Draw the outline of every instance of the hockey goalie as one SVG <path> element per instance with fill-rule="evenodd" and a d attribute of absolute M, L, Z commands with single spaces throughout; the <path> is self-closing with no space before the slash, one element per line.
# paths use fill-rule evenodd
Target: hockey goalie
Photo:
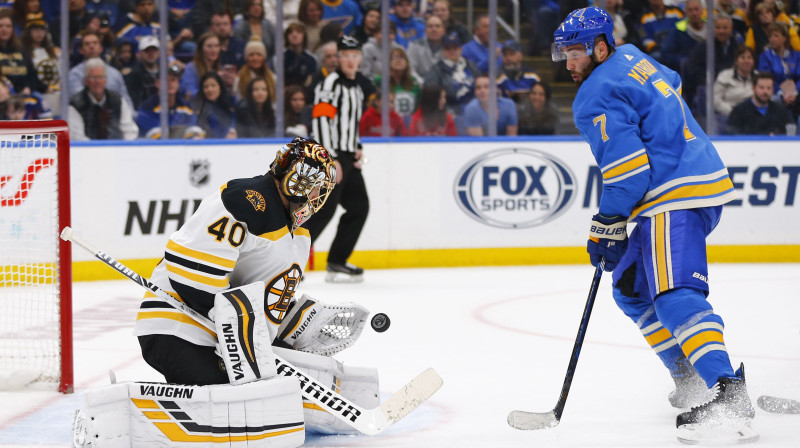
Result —
<path fill-rule="evenodd" d="M 308 259 L 311 242 L 303 223 L 322 206 L 335 185 L 336 173 L 331 155 L 313 140 L 297 138 L 280 149 L 267 174 L 228 182 L 218 192 L 205 198 L 195 213 L 168 240 L 164 256 L 155 269 L 150 282 L 212 322 L 215 332 L 156 294 L 146 292 L 134 327 L 146 362 L 165 377 L 166 383 L 120 383 L 86 391 L 85 408 L 76 414 L 73 431 L 73 447 L 196 447 L 225 446 L 290 448 L 302 445 L 308 429 L 329 433 L 354 433 L 353 428 L 310 402 L 304 403 L 298 378 L 280 375 L 276 367 L 276 355 L 360 406 L 374 408 L 379 404 L 377 369 L 345 366 L 331 357 L 356 342 L 369 312 L 358 304 L 326 305 L 307 296 L 293 297 Z"/>

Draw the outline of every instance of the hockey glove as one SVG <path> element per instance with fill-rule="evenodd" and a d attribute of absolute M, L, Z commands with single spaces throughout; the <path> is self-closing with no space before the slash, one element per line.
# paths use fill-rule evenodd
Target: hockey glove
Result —
<path fill-rule="evenodd" d="M 597 214 L 592 219 L 589 239 L 587 243 L 587 252 L 589 253 L 591 264 L 596 267 L 603 257 L 606 261 L 604 270 L 610 272 L 616 267 L 627 249 L 628 239 L 626 227 L 628 218 L 619 216 L 610 218 Z"/>

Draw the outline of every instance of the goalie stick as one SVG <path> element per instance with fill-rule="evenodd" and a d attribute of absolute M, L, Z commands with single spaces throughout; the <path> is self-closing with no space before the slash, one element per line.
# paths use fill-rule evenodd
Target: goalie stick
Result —
<path fill-rule="evenodd" d="M 568 366 L 566 375 L 559 398 L 553 410 L 543 413 L 530 412 L 518 410 L 511 411 L 508 416 L 507 421 L 511 427 L 522 430 L 534 430 L 550 428 L 558 425 L 566 403 L 585 335 L 595 299 L 605 264 L 605 259 L 601 259 L 596 268 L 590 290 Z"/>
<path fill-rule="evenodd" d="M 757 403 L 760 408 L 766 412 L 782 414 L 800 414 L 800 401 L 790 399 L 771 396 L 758 396 Z"/>
<path fill-rule="evenodd" d="M 413 379 L 400 390 L 376 408 L 370 409 L 361 407 L 322 384 L 276 354 L 277 372 L 285 376 L 293 376 L 299 379 L 303 397 L 324 409 L 335 417 L 362 433 L 369 435 L 377 435 L 406 416 L 433 395 L 442 385 L 442 378 L 430 367 Z M 77 244 L 91 253 L 98 259 L 137 284 L 149 290 L 172 306 L 182 311 L 198 323 L 211 331 L 216 332 L 214 323 L 115 259 L 76 235 L 70 227 L 65 227 L 59 236 L 64 240 Z"/>

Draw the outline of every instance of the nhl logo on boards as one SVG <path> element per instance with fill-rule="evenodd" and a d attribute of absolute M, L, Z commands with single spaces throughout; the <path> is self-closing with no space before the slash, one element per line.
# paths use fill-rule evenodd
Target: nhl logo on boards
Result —
<path fill-rule="evenodd" d="M 190 167 L 190 171 L 189 175 L 190 181 L 193 186 L 198 187 L 208 183 L 210 179 L 210 162 L 207 160 L 192 160 Z"/>
<path fill-rule="evenodd" d="M 468 162 L 457 174 L 454 187 L 455 199 L 461 210 L 471 218 L 489 226 L 514 229 L 532 227 L 546 223 L 566 211 L 574 199 L 576 187 L 574 175 L 566 164 L 558 159 L 544 152 L 532 149 L 520 148 L 502 148 L 485 153 Z"/>

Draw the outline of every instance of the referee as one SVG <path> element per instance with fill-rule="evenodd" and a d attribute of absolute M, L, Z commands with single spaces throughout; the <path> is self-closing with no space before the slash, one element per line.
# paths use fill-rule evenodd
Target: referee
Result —
<path fill-rule="evenodd" d="M 362 173 L 362 147 L 358 129 L 367 93 L 362 86 L 371 84 L 358 70 L 362 59 L 360 41 L 345 34 L 338 43 L 339 57 L 339 69 L 329 74 L 315 89 L 315 99 L 312 111 L 312 135 L 334 156 L 337 173 L 336 186 L 323 207 L 306 224 L 313 243 L 331 220 L 339 203 L 345 209 L 328 253 L 326 282 L 363 282 L 363 269 L 346 262 L 352 253 L 367 218 L 369 207 L 369 201 Z"/>

